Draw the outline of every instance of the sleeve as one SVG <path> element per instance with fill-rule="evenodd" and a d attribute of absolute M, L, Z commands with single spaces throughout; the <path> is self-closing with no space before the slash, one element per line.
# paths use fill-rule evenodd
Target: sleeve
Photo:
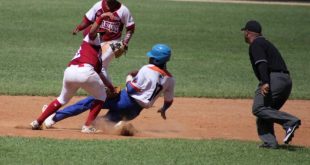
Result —
<path fill-rule="evenodd" d="M 175 83 L 175 79 L 172 77 L 169 82 L 169 83 L 167 87 L 163 93 L 164 97 L 164 101 L 167 102 L 172 102 L 174 97 L 174 91 Z"/>
<path fill-rule="evenodd" d="M 265 52 L 263 47 L 260 43 L 256 42 L 255 42 L 251 45 L 250 49 L 254 62 L 255 66 L 256 65 L 262 62 L 268 63 L 266 56 L 267 58 L 266 52 Z"/>
<path fill-rule="evenodd" d="M 270 83 L 270 80 L 268 72 L 268 68 L 267 63 L 263 62 L 261 64 L 260 62 L 257 66 L 257 69 L 259 73 L 260 77 L 261 80 L 263 84 Z"/>
<path fill-rule="evenodd" d="M 124 10 L 121 18 L 121 22 L 125 25 L 127 31 L 132 30 L 136 27 L 135 26 L 134 20 L 130 12 L 127 7 L 124 6 Z"/>
<path fill-rule="evenodd" d="M 134 93 L 138 93 L 141 92 L 145 87 L 147 83 L 148 85 L 148 79 L 145 78 L 144 73 L 144 72 L 143 68 L 140 69 L 138 73 L 131 81 L 127 82 L 126 86 L 127 88 L 128 93 L 132 94 Z"/>
<path fill-rule="evenodd" d="M 95 22 L 96 16 L 97 11 L 100 9 L 101 3 L 102 2 L 97 2 L 97 3 L 93 5 L 91 9 L 85 14 L 85 16 L 89 21 L 94 22 Z"/>

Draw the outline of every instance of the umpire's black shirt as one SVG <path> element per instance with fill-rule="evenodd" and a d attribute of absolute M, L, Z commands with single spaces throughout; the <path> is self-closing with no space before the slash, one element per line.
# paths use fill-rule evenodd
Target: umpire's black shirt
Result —
<path fill-rule="evenodd" d="M 285 63 L 280 53 L 276 47 L 270 42 L 263 37 L 262 36 L 258 36 L 250 45 L 249 50 L 249 54 L 251 63 L 255 74 L 259 81 L 263 83 L 263 84 L 271 82 L 270 81 L 270 76 L 269 76 L 271 72 L 279 72 L 288 73 L 288 71 Z"/>

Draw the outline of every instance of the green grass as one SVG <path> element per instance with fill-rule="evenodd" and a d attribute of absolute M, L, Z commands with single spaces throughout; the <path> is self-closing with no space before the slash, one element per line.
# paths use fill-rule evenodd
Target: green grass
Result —
<path fill-rule="evenodd" d="M 310 164 L 310 149 L 296 146 L 284 147 L 278 150 L 258 149 L 257 143 L 249 142 L 230 141 L 218 140 L 182 140 L 178 139 L 172 140 L 167 139 L 163 140 L 156 139 L 140 140 L 129 139 L 127 140 L 107 140 L 103 141 L 99 140 L 84 141 L 66 140 L 55 140 L 40 138 L 24 138 L 0 137 L 0 160 L 1 164 L 66 164 L 124 164 L 128 165 L 133 164 L 145 164 L 149 165 L 154 164 L 193 164 L 197 165 L 202 164 L 299 164 Z"/>
<path fill-rule="evenodd" d="M 251 68 L 248 56 L 248 45 L 244 43 L 240 29 L 248 19 L 258 19 L 263 26 L 263 34 L 276 45 L 282 53 L 293 78 L 293 89 L 291 98 L 298 99 L 310 99 L 310 90 L 309 86 L 310 76 L 310 59 L 309 53 L 310 33 L 310 11 L 308 6 L 257 5 L 245 4 L 225 4 L 194 2 L 176 2 L 152 0 L 131 0 L 124 2 L 129 8 L 134 16 L 137 28 L 129 47 L 129 51 L 126 57 L 113 61 L 109 70 L 115 84 L 123 84 L 126 73 L 141 66 L 147 62 L 145 54 L 155 43 L 168 43 L 173 49 L 173 57 L 168 67 L 176 79 L 177 83 L 175 92 L 177 96 L 211 97 L 230 98 L 248 98 L 252 96 L 258 82 L 255 77 Z M 65 1 L 57 0 L 51 1 L 29 0 L 25 1 L 18 0 L 14 1 L 1 1 L 0 17 L 1 21 L 0 30 L 0 45 L 1 49 L 0 56 L 0 94 L 11 95 L 58 95 L 61 90 L 63 71 L 77 49 L 81 41 L 81 36 L 72 36 L 71 31 L 81 20 L 84 14 L 97 0 L 88 1 L 80 0 L 69 0 Z"/>

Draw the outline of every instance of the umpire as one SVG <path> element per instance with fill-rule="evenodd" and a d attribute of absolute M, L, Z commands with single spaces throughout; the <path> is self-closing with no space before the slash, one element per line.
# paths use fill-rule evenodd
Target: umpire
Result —
<path fill-rule="evenodd" d="M 257 118 L 256 122 L 258 134 L 263 143 L 260 147 L 274 149 L 278 148 L 278 144 L 274 130 L 274 123 L 280 124 L 285 130 L 285 137 L 283 141 L 286 145 L 290 142 L 294 136 L 294 133 L 301 123 L 300 119 L 288 113 L 279 111 L 279 110 L 284 104 L 290 95 L 292 87 L 292 82 L 286 65 L 278 49 L 270 42 L 262 36 L 262 28 L 259 22 L 251 20 L 246 23 L 245 27 L 240 30 L 244 32 L 245 42 L 249 44 L 249 55 L 253 70 L 259 82 L 258 87 L 255 93 L 252 112 Z"/>

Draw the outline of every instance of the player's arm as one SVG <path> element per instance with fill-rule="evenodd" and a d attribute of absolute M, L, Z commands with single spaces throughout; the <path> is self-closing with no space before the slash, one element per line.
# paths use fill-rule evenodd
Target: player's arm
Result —
<path fill-rule="evenodd" d="M 114 92 L 114 86 L 112 84 L 105 75 L 101 72 L 99 74 L 100 78 L 103 82 L 107 88 L 110 88 L 108 89 L 112 92 Z"/>
<path fill-rule="evenodd" d="M 129 72 L 126 78 L 126 87 L 127 93 L 131 95 L 131 94 L 135 94 L 141 92 L 141 87 L 142 87 L 144 82 L 145 82 L 144 76 L 142 76 L 141 75 L 143 75 L 142 70 L 140 73 L 138 70 L 134 70 L 134 71 Z M 137 75 L 140 74 L 140 75 L 141 76 Z M 140 78 L 137 78 L 138 77 Z"/>
<path fill-rule="evenodd" d="M 88 19 L 86 16 L 84 16 L 82 22 L 78 25 L 76 27 L 72 32 L 73 35 L 75 35 L 79 32 L 83 30 L 93 23 L 94 22 L 92 22 L 89 20 Z"/>
<path fill-rule="evenodd" d="M 161 113 L 161 117 L 164 119 L 166 119 L 166 112 L 172 104 L 173 103 L 174 93 L 175 80 L 176 79 L 172 78 L 169 80 L 169 84 L 168 86 L 165 90 L 164 92 L 163 90 L 164 98 L 164 103 L 162 107 L 156 112 Z"/>
<path fill-rule="evenodd" d="M 92 40 L 94 40 L 96 38 L 98 30 L 99 30 L 100 26 L 103 21 L 104 18 L 107 17 L 111 17 L 109 18 L 113 20 L 114 18 L 115 20 L 115 15 L 114 17 L 113 13 L 109 12 L 105 12 L 107 13 L 104 13 L 96 19 L 96 20 L 91 27 L 89 34 L 89 38 Z"/>
<path fill-rule="evenodd" d="M 164 103 L 162 107 L 157 111 L 160 113 L 161 113 L 162 118 L 166 120 L 166 114 L 165 113 L 172 104 L 173 102 L 173 100 L 169 101 L 164 101 Z"/>
<path fill-rule="evenodd" d="M 95 20 L 96 16 L 96 12 L 97 12 L 100 7 L 101 9 L 101 2 L 98 2 L 92 6 L 86 13 L 83 18 L 80 24 L 76 26 L 76 27 L 72 32 L 73 35 L 76 35 L 78 32 L 83 30 L 90 26 Z"/>
<path fill-rule="evenodd" d="M 123 44 L 127 47 L 128 47 L 129 42 L 133 35 L 135 28 L 134 24 L 132 27 L 128 28 L 126 28 L 126 34 L 123 40 Z"/>
<path fill-rule="evenodd" d="M 270 78 L 268 72 L 269 74 L 268 70 L 268 66 L 266 62 L 262 62 L 258 64 L 257 63 L 257 68 L 260 75 L 260 76 L 262 83 L 261 87 L 259 88 L 261 88 L 261 92 L 263 96 L 266 96 L 269 92 L 270 87 L 269 86 L 270 82 Z"/>
<path fill-rule="evenodd" d="M 122 14 L 121 22 L 125 25 L 126 29 L 126 34 L 123 40 L 124 45 L 126 45 L 128 47 L 129 42 L 132 37 L 135 30 L 135 25 L 134 20 L 129 10 L 127 9 L 129 8 L 125 8 L 124 11 L 123 16 Z"/>
<path fill-rule="evenodd" d="M 261 94 L 264 96 L 268 94 L 269 92 L 270 77 L 269 75 L 268 66 L 267 55 L 261 43 L 255 43 L 251 46 L 252 56 L 253 58 L 255 63 L 255 67 L 257 68 L 260 79 L 260 80 L 262 83 L 261 87 L 260 85 L 261 90 Z"/>

